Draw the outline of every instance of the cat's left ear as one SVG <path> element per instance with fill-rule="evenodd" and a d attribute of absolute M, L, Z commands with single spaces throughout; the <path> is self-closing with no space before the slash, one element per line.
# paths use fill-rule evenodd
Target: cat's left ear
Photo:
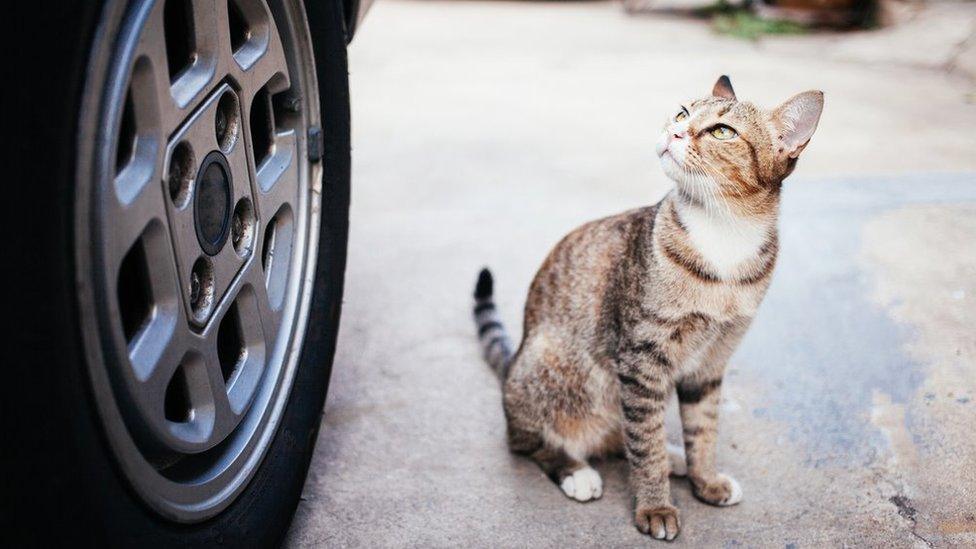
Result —
<path fill-rule="evenodd" d="M 713 86 L 712 95 L 716 97 L 733 100 L 737 100 L 728 75 L 721 75 Z"/>
<path fill-rule="evenodd" d="M 785 102 L 774 110 L 771 115 L 771 121 L 775 132 L 774 137 L 779 154 L 796 159 L 808 143 L 816 129 L 823 109 L 824 101 L 823 91 L 808 91 L 796 95 Z"/>

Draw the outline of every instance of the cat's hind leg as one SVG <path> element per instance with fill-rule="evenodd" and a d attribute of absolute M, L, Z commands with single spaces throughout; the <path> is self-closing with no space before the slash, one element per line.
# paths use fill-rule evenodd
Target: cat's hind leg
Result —
<path fill-rule="evenodd" d="M 601 475 L 585 461 L 576 459 L 568 455 L 564 449 L 544 446 L 531 456 L 546 473 L 560 488 L 566 496 L 580 502 L 584 502 L 600 498 L 603 492 L 603 485 Z"/>
<path fill-rule="evenodd" d="M 618 426 L 617 418 L 606 413 L 603 391 L 594 391 L 594 387 L 603 386 L 606 382 L 594 378 L 593 361 L 583 354 L 572 354 L 573 346 L 554 332 L 542 332 L 524 342 L 504 388 L 504 404 L 508 421 L 509 445 L 512 451 L 529 455 L 569 498 L 583 502 L 601 497 L 603 492 L 602 478 L 586 461 L 591 456 L 598 455 L 610 433 Z"/>
<path fill-rule="evenodd" d="M 510 449 L 515 452 L 525 454 L 532 458 L 552 481 L 557 484 L 566 496 L 580 502 L 584 502 L 600 498 L 603 492 L 602 476 L 584 460 L 572 457 L 564 448 L 545 442 L 540 434 L 515 427 L 510 423 L 508 432 Z"/>

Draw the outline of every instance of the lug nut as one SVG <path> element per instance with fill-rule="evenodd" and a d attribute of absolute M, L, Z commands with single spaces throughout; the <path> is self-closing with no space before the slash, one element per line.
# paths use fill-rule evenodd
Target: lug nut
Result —
<path fill-rule="evenodd" d="M 216 119 L 215 124 L 217 137 L 219 141 L 223 141 L 226 136 L 227 128 L 228 124 L 227 121 L 227 117 L 223 110 L 218 110 L 216 114 Z"/>
<path fill-rule="evenodd" d="M 239 131 L 239 105 L 237 97 L 232 91 L 226 91 L 219 99 L 214 119 L 214 129 L 217 142 L 220 149 L 227 153 L 233 148 L 237 140 Z"/>
<path fill-rule="evenodd" d="M 195 261 L 189 277 L 190 292 L 190 303 L 194 319 L 198 323 L 204 323 L 209 315 L 214 301 L 214 276 L 212 264 L 206 257 L 202 256 Z"/>
<path fill-rule="evenodd" d="M 200 277 L 198 272 L 194 271 L 191 275 L 191 284 L 190 297 L 191 305 L 194 309 L 198 308 L 198 303 L 200 295 Z"/>
<path fill-rule="evenodd" d="M 231 225 L 231 240 L 234 248 L 239 257 L 246 258 L 250 255 L 252 247 L 255 218 L 252 205 L 248 198 L 242 198 L 236 205 L 232 218 Z"/>
<path fill-rule="evenodd" d="M 189 202 L 194 176 L 195 159 L 193 151 L 188 142 L 184 141 L 179 143 L 173 151 L 170 161 L 168 176 L 168 187 L 170 198 L 175 207 L 182 208 Z"/>
<path fill-rule="evenodd" d="M 244 236 L 243 232 L 244 232 L 243 220 L 241 219 L 239 215 L 235 215 L 233 219 L 232 232 L 233 244 L 235 248 L 239 247 Z"/>
<path fill-rule="evenodd" d="M 284 98 L 281 104 L 284 109 L 288 111 L 293 113 L 297 113 L 301 111 L 302 100 L 300 96 L 296 95 L 289 95 Z"/>

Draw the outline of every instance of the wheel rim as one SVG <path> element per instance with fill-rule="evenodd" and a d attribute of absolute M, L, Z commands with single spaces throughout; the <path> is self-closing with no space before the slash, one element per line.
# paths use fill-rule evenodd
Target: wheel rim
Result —
<path fill-rule="evenodd" d="M 204 520 L 224 510 L 243 489 L 266 453 L 288 398 L 304 334 L 315 265 L 319 222 L 321 166 L 310 161 L 307 136 L 320 124 L 313 56 L 303 11 L 298 1 L 226 0 L 135 1 L 126 8 L 108 55 L 108 76 L 96 121 L 101 148 L 91 178 L 80 177 L 78 186 L 76 248 L 83 330 L 96 403 L 111 447 L 125 477 L 148 505 L 164 516 L 183 523 Z"/>

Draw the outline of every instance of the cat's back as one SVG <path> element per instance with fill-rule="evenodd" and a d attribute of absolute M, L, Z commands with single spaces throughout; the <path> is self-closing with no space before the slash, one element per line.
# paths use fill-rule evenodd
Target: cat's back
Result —
<path fill-rule="evenodd" d="M 630 210 L 589 222 L 568 233 L 550 252 L 534 278 L 526 304 L 524 327 L 527 334 L 540 324 L 550 322 L 590 332 L 594 320 L 599 316 L 601 303 L 616 269 L 628 254 L 637 233 L 648 226 L 653 219 L 657 205 Z"/>

